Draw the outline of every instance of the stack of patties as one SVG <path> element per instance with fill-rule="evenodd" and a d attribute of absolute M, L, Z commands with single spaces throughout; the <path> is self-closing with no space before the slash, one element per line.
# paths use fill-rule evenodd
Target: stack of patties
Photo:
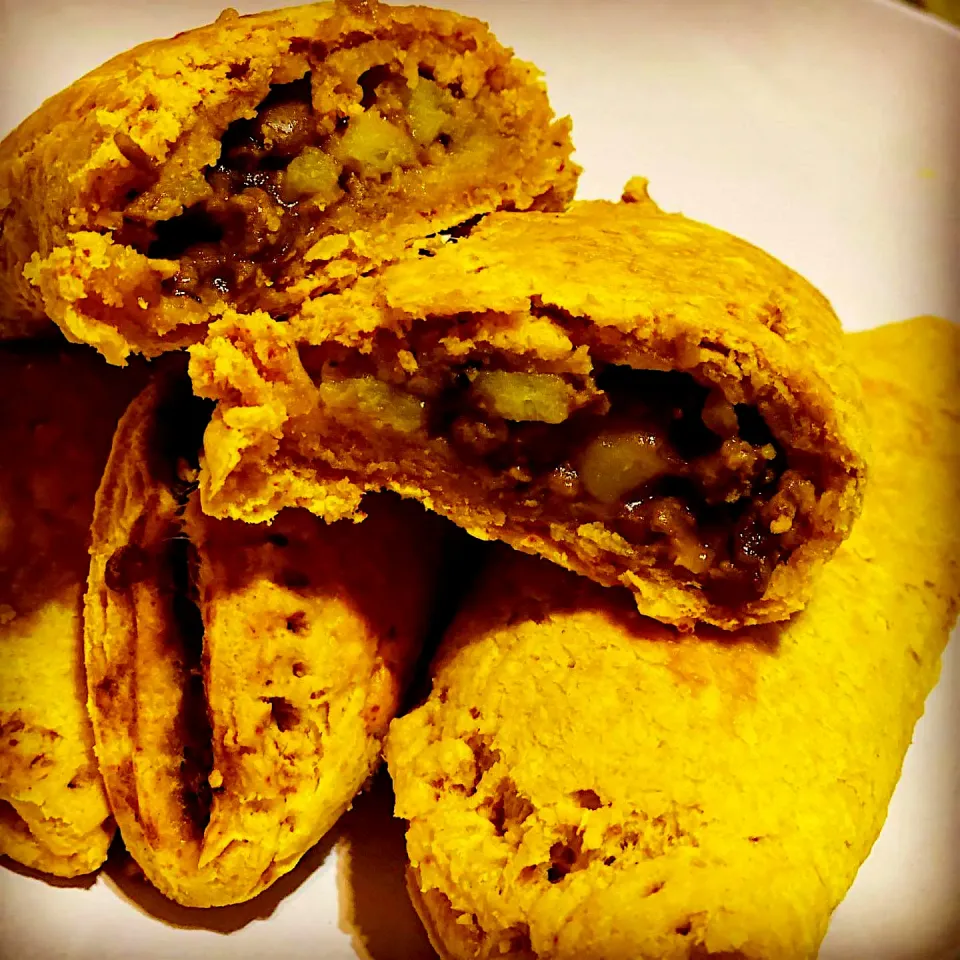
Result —
<path fill-rule="evenodd" d="M 100 393 L 114 383 L 127 402 L 145 379 L 88 361 L 96 390 L 51 370 L 43 405 L 12 376 L 3 384 L 5 425 L 14 433 L 2 475 L 13 491 L 4 504 L 4 558 L 11 594 L 0 608 L 3 642 L 3 850 L 31 866 L 76 874 L 101 864 L 116 820 L 128 849 L 157 888 L 182 904 L 205 906 L 248 900 L 284 873 L 331 827 L 375 769 L 386 728 L 402 702 L 432 617 L 444 535 L 438 520 L 395 498 L 370 498 L 355 519 L 331 526 L 303 510 L 282 511 L 270 527 L 209 518 L 201 511 L 197 475 L 211 404 L 193 397 L 184 364 L 165 357 L 110 439 L 123 405 L 101 403 Z M 68 339 L 91 344 L 115 364 L 136 352 L 156 357 L 203 338 L 210 321 L 240 309 L 279 321 L 311 298 L 347 288 L 361 275 L 451 237 L 493 209 L 562 209 L 576 188 L 568 121 L 555 119 L 535 68 L 518 60 L 477 20 L 430 8 L 320 4 L 248 17 L 226 13 L 217 23 L 123 53 L 47 102 L 0 145 L 0 336 L 18 342 L 60 328 Z M 80 593 L 89 575 L 84 614 L 86 686 L 80 645 Z M 63 421 L 52 435 L 40 413 L 51 404 Z M 61 498 L 51 470 L 65 470 Z M 35 438 L 47 460 L 31 457 Z M 42 517 L 23 512 L 32 499 Z"/>
<path fill-rule="evenodd" d="M 957 609 L 957 328 L 929 319 L 846 338 L 826 298 L 789 268 L 739 238 L 658 208 L 634 180 L 621 201 L 568 204 L 576 183 L 567 122 L 554 120 L 538 77 L 474 21 L 437 10 L 344 3 L 237 17 L 121 55 L 49 102 L 0 146 L 0 305 L 11 337 L 59 328 L 120 364 L 132 353 L 164 356 L 118 426 L 92 511 L 84 632 L 89 714 L 105 795 L 128 849 L 160 891 L 184 904 L 209 906 L 248 899 L 292 867 L 352 801 L 385 749 L 408 839 L 410 894 L 439 953 L 452 958 L 814 958 L 828 922 L 875 838 Z M 435 610 L 445 528 L 423 508 L 497 546 L 430 665 L 431 692 L 408 716 L 397 718 Z M 17 830 L 41 836 L 20 796 Z"/>

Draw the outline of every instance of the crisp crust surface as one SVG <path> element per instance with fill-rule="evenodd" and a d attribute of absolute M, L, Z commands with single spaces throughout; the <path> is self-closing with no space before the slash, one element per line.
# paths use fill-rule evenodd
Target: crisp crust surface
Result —
<path fill-rule="evenodd" d="M 103 361 L 90 350 L 35 344 L 0 349 L 0 562 L 0 852 L 32 868 L 66 877 L 92 872 L 104 861 L 114 831 L 93 751 L 93 734 L 86 714 L 82 648 L 81 600 L 88 567 L 87 542 L 95 495 L 116 423 L 131 395 L 143 381 L 138 371 L 104 370 Z"/>
<path fill-rule="evenodd" d="M 958 608 L 960 328 L 926 317 L 847 338 L 863 380 L 874 433 L 871 484 L 857 529 L 828 565 L 806 610 L 784 626 L 758 627 L 732 637 L 708 632 L 681 638 L 635 612 L 624 595 L 601 589 L 541 562 L 505 552 L 459 617 L 437 655 L 432 695 L 422 707 L 393 723 L 386 747 L 400 816 L 409 820 L 408 847 L 418 908 L 442 955 L 453 958 L 511 956 L 554 958 L 814 958 L 834 909 L 878 835 L 923 700 L 937 678 L 940 657 Z"/>
<path fill-rule="evenodd" d="M 493 214 L 463 239 L 419 260 L 403 261 L 361 281 L 342 295 L 314 299 L 290 324 L 276 324 L 263 315 L 227 315 L 212 326 L 206 343 L 192 347 L 191 375 L 197 392 L 220 402 L 205 441 L 205 469 L 200 483 L 205 512 L 262 521 L 286 505 L 302 506 L 331 520 L 352 513 L 364 491 L 383 487 L 417 498 L 479 537 L 503 539 L 516 549 L 538 554 L 607 585 L 622 583 L 633 591 L 641 611 L 662 621 L 686 625 L 701 620 L 728 628 L 783 618 L 803 606 L 818 568 L 849 533 L 860 506 L 864 476 L 864 438 L 858 384 L 847 362 L 840 323 L 823 296 L 793 271 L 743 240 L 683 217 L 662 212 L 643 192 L 630 194 L 633 203 L 583 202 L 564 213 Z M 611 531 L 586 525 L 530 531 L 481 488 L 471 470 L 436 482 L 444 464 L 430 444 L 398 448 L 389 431 L 344 433 L 321 409 L 320 392 L 304 367 L 303 349 L 334 342 L 363 354 L 376 336 L 390 330 L 401 340 L 426 319 L 450 318 L 457 337 L 456 317 L 467 313 L 476 327 L 471 339 L 458 341 L 458 350 L 493 344 L 519 364 L 550 364 L 550 369 L 589 372 L 588 339 L 594 352 L 616 351 L 617 363 L 693 372 L 724 390 L 732 402 L 755 402 L 778 438 L 799 451 L 824 456 L 833 473 L 813 518 L 813 534 L 776 570 L 764 596 L 732 610 L 710 602 L 697 588 L 665 569 L 625 570 L 616 560 L 630 546 Z"/>
<path fill-rule="evenodd" d="M 417 210 L 385 231 L 377 222 L 342 239 L 353 274 L 400 255 L 408 241 L 502 206 L 560 208 L 572 197 L 579 169 L 570 161 L 569 121 L 555 121 L 535 68 L 512 57 L 480 21 L 425 7 L 350 3 L 320 3 L 240 17 L 228 10 L 213 24 L 138 46 L 117 56 L 47 101 L 0 143 L 0 338 L 41 333 L 52 317 L 70 340 L 94 344 L 111 362 L 122 363 L 131 351 L 154 355 L 198 340 L 211 311 L 188 298 L 168 296 L 161 285 L 178 271 L 176 260 L 152 259 L 113 238 L 123 222 L 123 211 L 145 170 L 156 180 L 135 199 L 150 220 L 168 220 L 205 194 L 203 169 L 219 159 L 221 136 L 234 119 L 252 116 L 272 85 L 297 79 L 309 68 L 305 52 L 311 43 L 333 50 L 370 39 L 400 57 L 413 38 L 431 43 L 462 76 L 468 94 L 485 84 L 485 71 L 496 68 L 511 115 L 499 147 L 516 154 L 516 169 L 502 182 L 492 182 L 479 168 L 476 182 L 439 208 Z M 332 89 L 317 109 L 332 115 L 350 99 Z M 345 272 L 332 266 L 330 278 Z M 318 261 L 318 277 L 328 268 Z"/>
<path fill-rule="evenodd" d="M 179 437 L 187 429 L 168 404 L 184 384 L 157 381 L 134 402 L 120 424 L 97 501 L 86 613 L 86 657 L 91 709 L 101 770 L 124 842 L 149 879 L 167 896 L 189 906 L 212 906 L 248 900 L 292 868 L 348 806 L 379 760 L 381 742 L 419 653 L 429 613 L 438 542 L 433 522 L 410 505 L 374 500 L 366 523 L 329 526 L 304 511 L 284 511 L 270 528 L 203 517 L 180 468 L 156 458 L 167 445 L 164 423 Z M 175 569 L 177 546 L 184 569 Z"/>

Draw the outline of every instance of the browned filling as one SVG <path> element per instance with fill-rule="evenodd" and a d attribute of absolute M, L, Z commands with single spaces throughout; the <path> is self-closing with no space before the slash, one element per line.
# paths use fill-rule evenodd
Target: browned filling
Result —
<path fill-rule="evenodd" d="M 378 362 L 323 347 L 302 347 L 301 357 L 318 386 L 322 402 L 342 425 L 355 416 L 411 437 L 432 439 L 481 479 L 513 522 L 548 535 L 550 523 L 603 524 L 660 566 L 703 588 L 712 602 L 733 606 L 762 596 L 777 565 L 809 537 L 820 484 L 819 462 L 792 462 L 753 406 L 729 404 L 719 390 L 704 386 L 688 374 L 599 364 L 592 376 L 496 369 L 497 357 L 432 369 L 428 351 L 412 350 L 420 362 L 415 373 L 404 374 L 380 352 Z"/>
<path fill-rule="evenodd" d="M 339 98 L 342 109 L 361 107 L 361 112 L 316 111 L 312 75 L 273 87 L 252 118 L 233 121 L 222 138 L 219 162 L 204 172 L 210 194 L 171 220 L 154 223 L 133 189 L 117 239 L 153 257 L 179 260 L 179 272 L 166 282 L 166 292 L 208 303 L 223 296 L 243 311 L 261 308 L 276 316 L 285 314 L 311 291 L 289 289 L 324 262 L 346 253 L 346 235 L 404 212 L 437 210 L 464 197 L 470 186 L 488 179 L 496 184 L 495 165 L 518 166 L 505 139 L 509 131 L 500 129 L 498 67 L 489 70 L 488 84 L 472 99 L 465 97 L 459 82 L 437 83 L 431 65 L 422 62 L 417 80 L 408 80 L 397 65 L 380 64 L 343 79 L 341 89 L 362 91 L 361 101 Z M 134 165 L 139 157 L 135 143 L 117 142 Z M 334 234 L 339 242 L 325 247 L 317 242 Z M 352 53 L 363 63 L 362 46 Z"/>

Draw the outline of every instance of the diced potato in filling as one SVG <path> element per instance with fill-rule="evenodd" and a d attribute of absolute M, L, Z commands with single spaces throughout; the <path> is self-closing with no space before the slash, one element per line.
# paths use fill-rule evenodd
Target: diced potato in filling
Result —
<path fill-rule="evenodd" d="M 455 109 L 455 101 L 451 94 L 432 81 L 421 79 L 410 95 L 407 108 L 409 113 L 410 131 L 413 138 L 421 147 L 434 141 L 442 133 L 451 133 L 453 128 L 453 120 Z"/>
<path fill-rule="evenodd" d="M 293 159 L 284 173 L 282 180 L 282 193 L 284 201 L 291 202 L 309 197 L 314 203 L 327 205 L 337 200 L 343 194 L 338 182 L 342 167 L 333 157 L 316 147 L 306 147 L 303 152 Z"/>
<path fill-rule="evenodd" d="M 352 119 L 343 135 L 332 143 L 331 149 L 336 159 L 365 177 L 382 175 L 398 167 L 412 164 L 416 158 L 414 145 L 407 133 L 387 120 L 376 111 L 369 111 Z"/>
<path fill-rule="evenodd" d="M 713 433 L 725 438 L 736 437 L 739 428 L 735 408 L 726 399 L 721 391 L 713 389 L 704 402 L 702 417 L 704 423 Z"/>
<path fill-rule="evenodd" d="M 588 494 L 600 503 L 611 504 L 620 501 L 628 494 L 667 474 L 671 466 L 664 438 L 652 430 L 644 431 L 615 430 L 602 432 L 589 442 L 579 457 L 579 475 Z"/>
<path fill-rule="evenodd" d="M 358 411 L 381 427 L 385 426 L 402 433 L 411 433 L 421 429 L 425 425 L 426 413 L 425 402 L 402 389 L 383 382 L 372 376 L 336 380 L 326 380 L 318 386 L 321 404 L 342 416 L 352 411 Z"/>
<path fill-rule="evenodd" d="M 558 375 L 491 370 L 478 373 L 473 381 L 472 391 L 480 407 L 489 413 L 509 421 L 535 421 L 553 424 L 562 423 L 571 414 L 575 393 L 574 388 Z"/>

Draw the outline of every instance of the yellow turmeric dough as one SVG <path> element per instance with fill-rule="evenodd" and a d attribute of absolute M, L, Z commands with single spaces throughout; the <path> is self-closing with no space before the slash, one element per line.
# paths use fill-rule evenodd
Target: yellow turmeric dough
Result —
<path fill-rule="evenodd" d="M 85 706 L 81 607 L 88 568 L 87 543 L 96 492 L 118 418 L 143 379 L 139 371 L 105 370 L 102 360 L 89 350 L 51 343 L 6 345 L 0 348 L 0 852 L 34 869 L 67 877 L 93 872 L 104 861 L 114 830 L 93 751 L 93 735 Z"/>
<path fill-rule="evenodd" d="M 785 618 L 805 604 L 816 572 L 849 532 L 859 509 L 864 472 L 858 384 L 845 359 L 841 324 L 822 295 L 789 268 L 735 236 L 659 209 L 634 182 L 624 203 L 580 202 L 565 213 L 492 214 L 465 236 L 362 279 L 348 292 L 311 301 L 286 325 L 261 315 L 226 316 L 211 326 L 207 341 L 192 348 L 191 375 L 197 392 L 219 402 L 206 438 L 201 491 L 205 512 L 257 521 L 267 519 L 282 506 L 302 506 L 330 520 L 351 514 L 364 492 L 385 488 L 419 500 L 477 536 L 542 556 L 605 585 L 627 585 L 642 613 L 686 628 L 700 620 L 727 628 Z"/>
<path fill-rule="evenodd" d="M 270 528 L 208 519 L 200 513 L 193 481 L 196 452 L 208 407 L 190 397 L 184 378 L 156 381 L 135 400 L 121 421 L 97 500 L 86 611 L 86 666 L 97 753 L 111 806 L 126 846 L 149 880 L 166 896 L 184 905 L 206 907 L 248 900 L 290 870 L 338 819 L 379 762 L 381 742 L 416 662 L 429 617 L 439 543 L 434 521 L 413 505 L 374 499 L 365 523 L 329 526 L 304 511 L 285 511 Z"/>
<path fill-rule="evenodd" d="M 40 333 L 52 317 L 70 340 L 92 343 L 113 363 L 122 363 L 131 351 L 152 355 L 202 339 L 207 321 L 228 306 L 286 317 L 310 296 L 341 288 L 379 264 L 415 252 L 419 239 L 496 209 L 561 209 L 573 195 L 579 170 L 571 161 L 570 122 L 554 118 L 536 68 L 515 58 L 480 21 L 427 7 L 338 1 L 241 16 L 228 9 L 215 23 L 123 52 L 48 101 L 0 145 L 0 337 Z"/>
<path fill-rule="evenodd" d="M 960 597 L 960 433 L 960 326 L 925 318 L 848 337 L 863 382 L 874 435 L 871 480 L 859 525 L 823 572 L 808 607 L 787 624 L 756 627 L 733 635 L 698 628 L 695 636 L 680 635 L 637 614 L 626 594 L 598 587 L 541 561 L 503 552 L 450 629 L 433 666 L 433 691 L 424 705 L 392 724 L 386 750 L 399 816 L 409 821 L 410 890 L 439 953 L 446 958 L 518 957 L 581 960 L 674 960 L 712 957 L 787 960 L 813 959 L 832 915 L 881 829 L 915 722 L 934 682 Z"/>

